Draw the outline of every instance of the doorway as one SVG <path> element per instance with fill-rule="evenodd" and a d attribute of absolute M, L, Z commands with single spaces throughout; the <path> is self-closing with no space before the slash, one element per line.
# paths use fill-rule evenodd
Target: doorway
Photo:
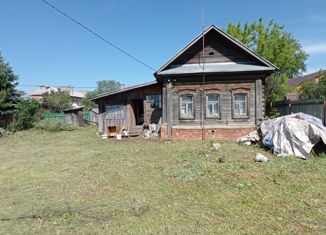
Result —
<path fill-rule="evenodd" d="M 132 106 L 135 118 L 135 121 L 136 125 L 142 125 L 144 122 L 144 103 L 142 99 L 132 100 Z"/>

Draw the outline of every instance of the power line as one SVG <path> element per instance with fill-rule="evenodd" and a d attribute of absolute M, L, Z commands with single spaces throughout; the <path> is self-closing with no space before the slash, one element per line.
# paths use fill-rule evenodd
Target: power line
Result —
<path fill-rule="evenodd" d="M 53 5 L 47 1 L 45 0 L 40 0 L 44 3 L 67 18 L 71 21 L 75 23 L 83 28 L 93 35 L 100 39 L 112 47 L 116 49 L 130 58 L 134 60 L 143 65 L 149 69 L 156 71 L 156 69 L 155 69 L 139 59 L 127 52 L 111 42 L 104 38 L 100 35 L 88 27 L 78 21 Z"/>
<path fill-rule="evenodd" d="M 25 87 L 38 87 L 43 85 L 39 85 L 23 84 L 18 84 L 18 86 Z M 86 87 L 72 86 L 70 86 L 68 87 L 81 89 L 84 88 L 84 89 L 89 88 L 95 89 L 98 87 L 88 87 L 84 86 Z M 43 86 L 52 87 L 63 87 L 61 86 L 55 86 L 49 85 L 45 85 Z"/>
<path fill-rule="evenodd" d="M 201 16 L 202 34 L 202 77 L 201 96 L 200 100 L 201 108 L 201 122 L 202 136 L 202 140 L 206 139 L 205 138 L 205 129 L 204 110 L 204 105 L 203 98 L 205 97 L 204 94 L 205 76 L 205 4 L 204 0 L 201 0 Z"/>

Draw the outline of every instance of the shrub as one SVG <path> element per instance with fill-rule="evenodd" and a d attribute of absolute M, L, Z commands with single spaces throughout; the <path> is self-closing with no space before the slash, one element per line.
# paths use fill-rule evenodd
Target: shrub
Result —
<path fill-rule="evenodd" d="M 35 129 L 40 130 L 51 132 L 69 131 L 75 130 L 76 128 L 68 124 L 61 121 L 53 120 L 42 120 L 35 125 Z"/>
<path fill-rule="evenodd" d="M 39 112 L 41 107 L 41 103 L 36 100 L 30 99 L 28 100 L 22 100 L 18 103 L 17 107 L 17 111 L 14 116 L 14 121 L 7 128 L 11 131 L 19 131 L 29 129 L 33 127 L 35 122 L 39 120 L 40 116 Z"/>
<path fill-rule="evenodd" d="M 268 116 L 266 117 L 269 119 L 273 119 L 281 116 L 281 115 L 275 107 L 273 107 L 270 111 Z"/>

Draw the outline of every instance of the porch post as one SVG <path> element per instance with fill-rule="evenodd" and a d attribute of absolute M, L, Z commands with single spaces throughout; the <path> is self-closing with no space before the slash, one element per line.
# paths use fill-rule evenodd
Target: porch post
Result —
<path fill-rule="evenodd" d="M 170 139 L 172 136 L 172 117 L 173 111 L 172 94 L 172 84 L 169 80 L 166 86 L 167 102 L 166 101 L 167 106 L 165 110 L 166 112 L 167 126 L 168 138 Z"/>
<path fill-rule="evenodd" d="M 255 124 L 258 125 L 263 118 L 262 101 L 262 81 L 261 79 L 257 79 L 255 82 L 255 101 L 256 105 L 255 110 Z"/>

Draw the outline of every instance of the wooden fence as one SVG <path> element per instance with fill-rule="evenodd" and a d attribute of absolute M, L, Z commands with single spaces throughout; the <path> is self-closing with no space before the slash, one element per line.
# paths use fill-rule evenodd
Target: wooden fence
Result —
<path fill-rule="evenodd" d="M 318 118 L 322 120 L 325 126 L 326 124 L 326 101 L 320 100 L 305 100 L 293 101 L 286 100 L 282 101 L 277 101 L 273 102 L 268 106 L 269 110 L 269 112 L 272 108 L 276 108 L 278 112 L 282 115 L 287 115 L 289 114 L 301 112 Z"/>

